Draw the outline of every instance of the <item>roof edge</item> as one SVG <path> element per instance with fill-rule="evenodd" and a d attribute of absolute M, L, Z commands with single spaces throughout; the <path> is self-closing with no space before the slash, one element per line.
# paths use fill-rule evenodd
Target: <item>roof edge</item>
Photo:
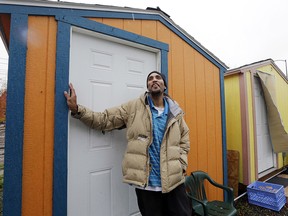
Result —
<path fill-rule="evenodd" d="M 59 2 L 44 0 L 1 0 L 0 5 L 3 4 L 27 6 L 40 7 L 52 7 L 56 8 L 75 9 L 102 11 L 120 12 L 142 13 L 154 15 L 158 15 L 173 26 L 173 27 L 201 49 L 209 56 L 226 70 L 229 68 L 227 65 L 206 48 L 198 41 L 172 20 L 168 14 L 163 11 L 158 7 L 154 9 L 148 6 L 147 9 L 143 9 L 127 7 L 113 6 L 97 4 L 78 3 L 61 1 Z"/>

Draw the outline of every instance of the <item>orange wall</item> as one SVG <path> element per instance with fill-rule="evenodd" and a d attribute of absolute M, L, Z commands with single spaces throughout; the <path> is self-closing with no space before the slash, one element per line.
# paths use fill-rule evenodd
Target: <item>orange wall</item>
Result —
<path fill-rule="evenodd" d="M 158 21 L 109 19 L 93 19 L 99 22 L 151 38 L 169 44 L 168 63 L 169 93 L 180 105 L 186 113 L 186 120 L 190 129 L 191 149 L 189 156 L 188 174 L 195 170 L 204 170 L 219 183 L 223 183 L 222 156 L 222 143 L 219 69 L 162 24 Z M 54 114 L 55 59 L 57 24 L 53 17 L 29 17 L 26 82 L 25 103 L 23 174 L 23 216 L 52 215 L 52 184 L 53 162 L 53 138 Z M 209 190 L 208 194 L 211 199 L 222 199 L 222 191 Z"/>
<path fill-rule="evenodd" d="M 54 97 L 55 77 L 56 31 L 56 22 L 54 18 L 42 17 L 29 17 L 28 24 L 28 43 L 26 69 L 25 98 L 24 142 L 23 153 L 23 182 L 22 205 L 22 215 L 27 216 L 52 215 L 52 177 L 53 169 L 54 115 Z"/>

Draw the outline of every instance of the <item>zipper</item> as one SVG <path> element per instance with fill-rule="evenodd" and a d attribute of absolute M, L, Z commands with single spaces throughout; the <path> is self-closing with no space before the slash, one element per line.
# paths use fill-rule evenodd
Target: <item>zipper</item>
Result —
<path fill-rule="evenodd" d="M 150 109 L 149 104 L 147 105 L 145 104 L 146 111 L 148 112 L 150 123 L 150 129 L 151 127 L 150 134 L 150 141 L 149 145 L 148 145 L 146 150 L 147 152 L 147 161 L 146 165 L 147 169 L 146 174 L 147 175 L 146 182 L 146 186 L 148 185 L 149 181 L 150 172 L 151 172 L 150 162 L 149 149 L 152 143 L 153 139 L 153 134 L 152 130 L 153 132 L 152 116 Z M 149 109 L 147 108 L 148 106 L 149 108 Z"/>

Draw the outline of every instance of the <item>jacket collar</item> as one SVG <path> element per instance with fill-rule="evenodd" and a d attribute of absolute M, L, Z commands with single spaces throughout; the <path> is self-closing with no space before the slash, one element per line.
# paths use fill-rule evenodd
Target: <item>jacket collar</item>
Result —
<path fill-rule="evenodd" d="M 180 107 L 176 101 L 171 98 L 168 94 L 164 93 L 164 97 L 165 97 L 167 101 L 169 106 L 169 110 L 174 117 L 175 117 L 180 114 L 184 114 L 183 110 Z M 140 96 L 140 98 L 143 102 L 145 105 L 149 105 L 148 100 L 148 94 L 150 93 L 146 92 L 144 94 Z"/>

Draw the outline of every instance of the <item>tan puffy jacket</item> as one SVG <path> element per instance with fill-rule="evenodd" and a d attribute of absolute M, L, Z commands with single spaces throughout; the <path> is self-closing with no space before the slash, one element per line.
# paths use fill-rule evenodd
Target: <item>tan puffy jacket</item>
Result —
<path fill-rule="evenodd" d="M 147 186 L 150 170 L 148 149 L 153 139 L 152 134 L 152 116 L 149 105 L 147 101 L 147 92 L 139 98 L 128 102 L 118 107 L 107 109 L 103 112 L 94 112 L 78 104 L 78 114 L 73 116 L 79 119 L 87 125 L 92 128 L 103 131 L 109 131 L 115 129 L 127 128 L 127 136 L 128 143 L 122 164 L 123 182 L 143 187 Z M 184 182 L 184 171 L 186 171 L 187 165 L 187 155 L 190 148 L 189 134 L 189 130 L 183 118 L 184 113 L 175 101 L 167 97 L 169 108 L 168 121 L 161 146 L 160 160 L 161 180 L 162 192 L 165 193 L 169 192 Z"/>

